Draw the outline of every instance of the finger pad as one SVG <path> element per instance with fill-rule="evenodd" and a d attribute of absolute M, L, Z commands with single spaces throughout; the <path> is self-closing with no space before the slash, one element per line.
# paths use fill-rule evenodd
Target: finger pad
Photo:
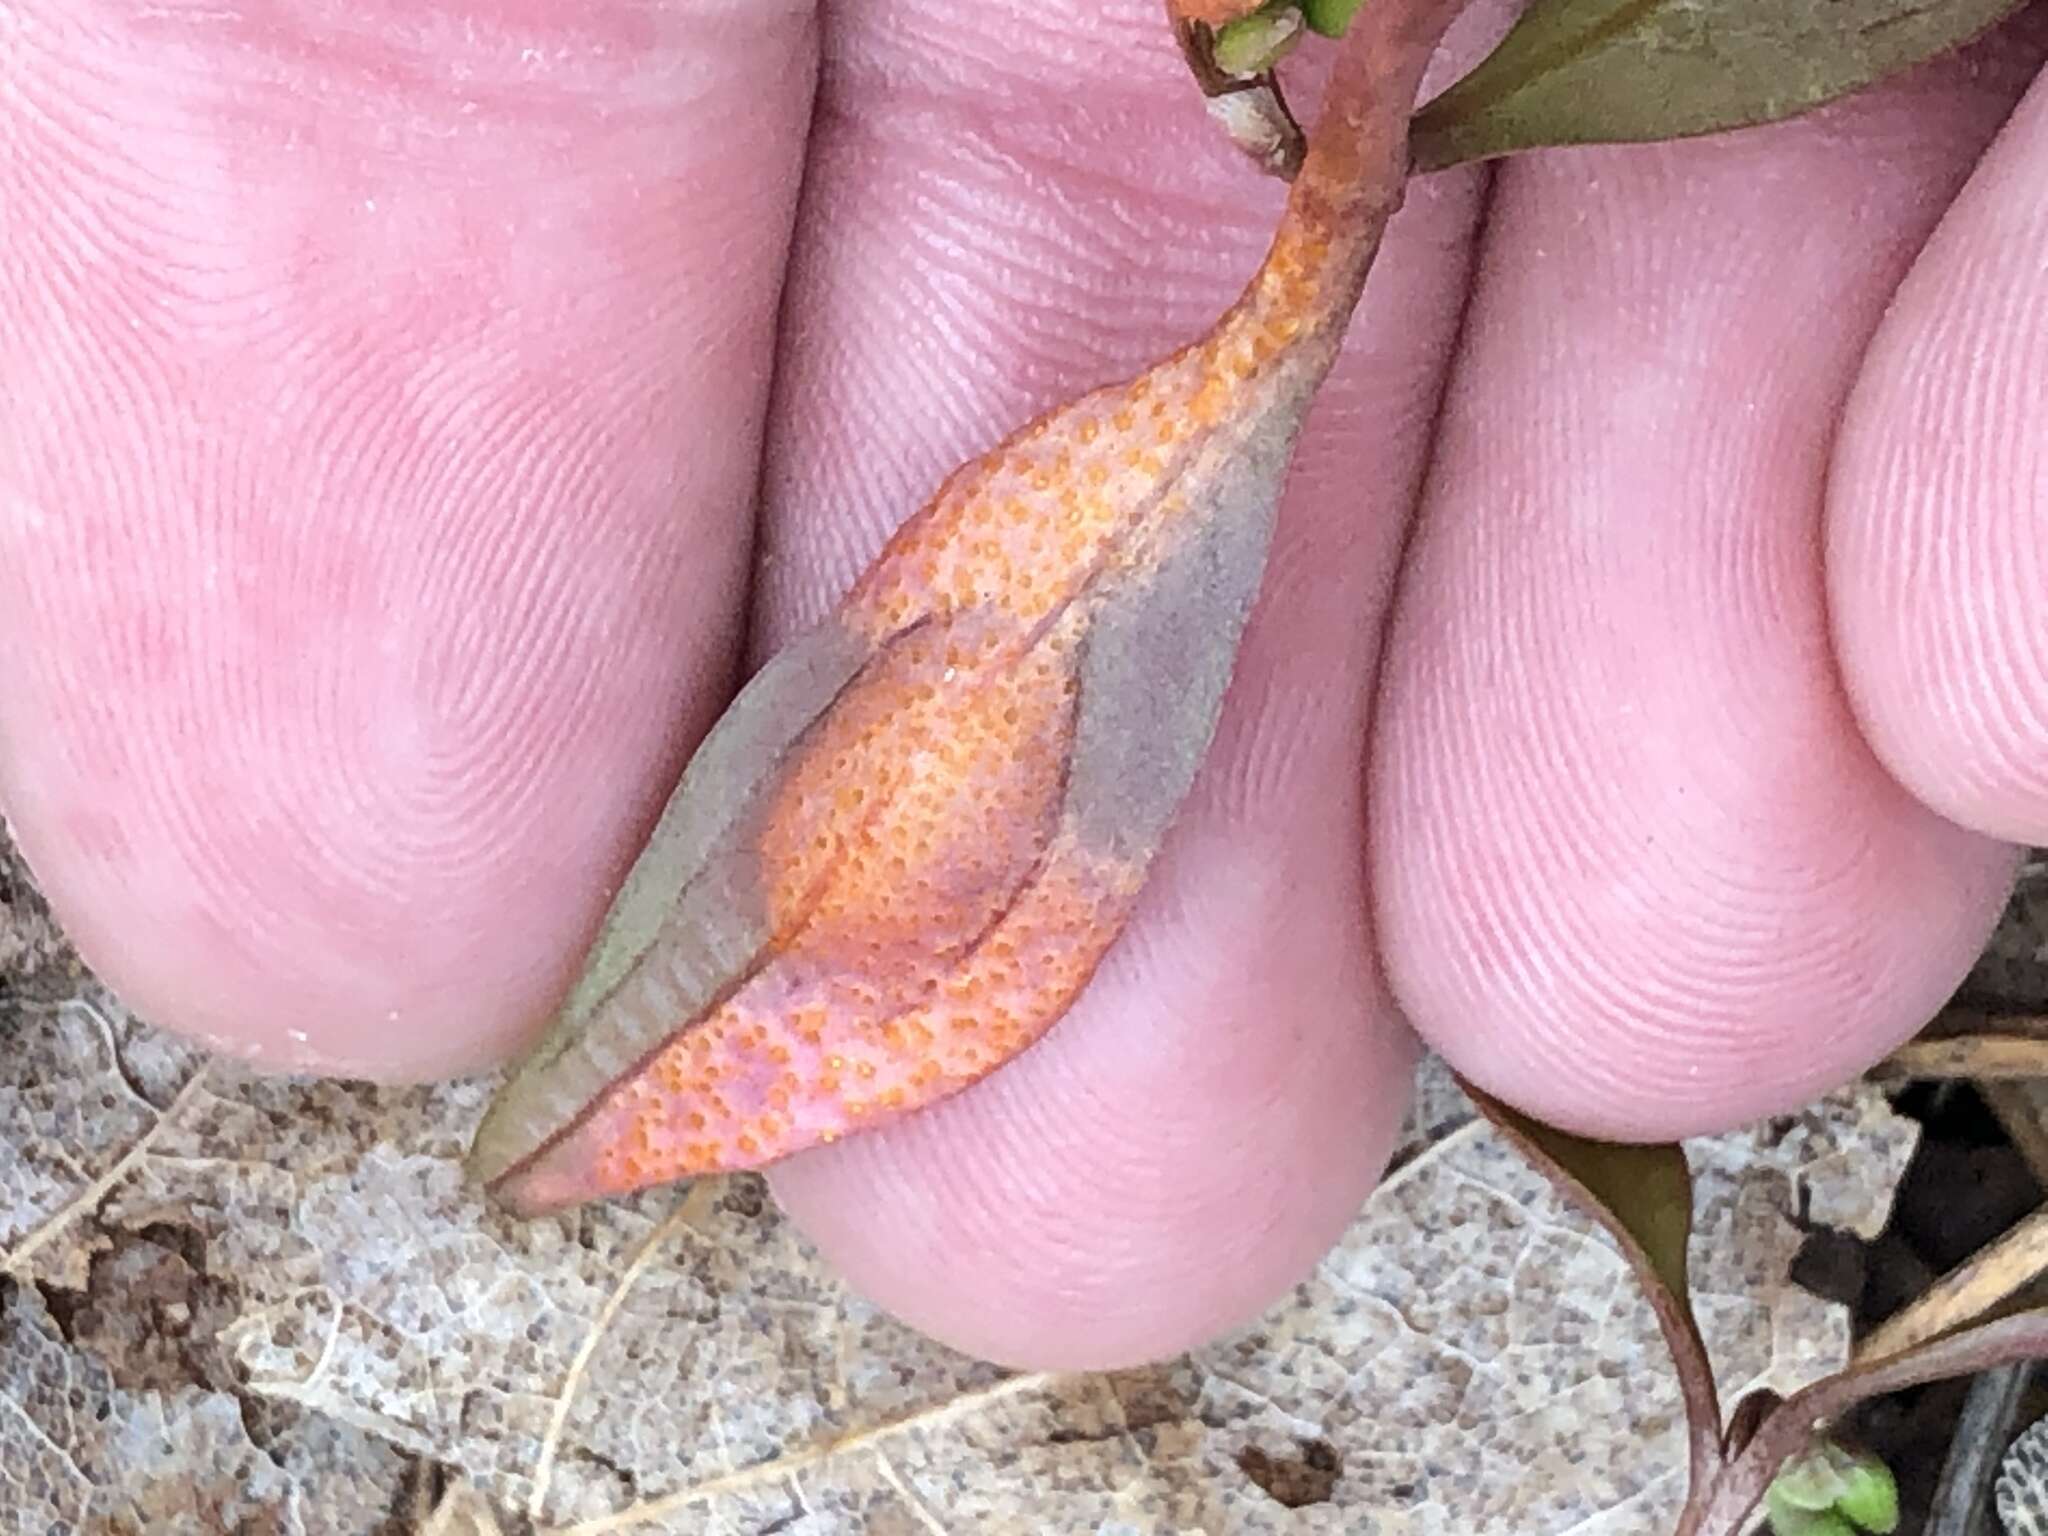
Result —
<path fill-rule="evenodd" d="M 926 1331 L 975 1355 L 1033 1368 L 1108 1368 L 1166 1356 L 1248 1320 L 1311 1267 L 1352 1217 L 1384 1163 L 1406 1098 L 1413 1051 L 1364 967 L 1353 923 L 1340 913 L 1290 910 L 1264 861 L 1180 840 L 1175 862 L 1203 870 L 1200 891 L 1165 870 L 1135 928 L 1076 1007 L 1040 1045 L 973 1090 L 899 1126 L 785 1163 L 773 1176 L 778 1196 L 860 1290 Z"/>
<path fill-rule="evenodd" d="M 731 652 L 778 258 L 791 202 L 786 183 L 674 160 L 673 139 L 725 103 L 793 166 L 809 79 L 808 35 L 797 21 L 666 36 L 639 7 L 605 7 L 561 23 L 481 9 L 459 38 L 398 24 L 312 47 L 279 18 L 128 12 L 40 29 L 14 80 L 38 105 L 0 159 L 0 201 L 16 210 L 0 291 L 10 390 L 0 428 L 0 649 L 21 660 L 0 703 L 0 787 L 22 843 L 86 958 L 147 1018 L 276 1065 L 406 1077 L 461 1070 L 501 1053 L 539 1022 L 653 798 L 721 687 Z M 713 255 L 756 274 L 707 293 Z M 762 67 L 750 93 L 717 76 L 748 56 Z M 680 420 L 722 424 L 679 442 Z"/>
<path fill-rule="evenodd" d="M 1834 625 L 1858 715 L 1887 766 L 1924 801 L 1960 823 L 2012 841 L 2048 842 L 2048 285 L 2041 262 L 2048 226 L 2048 80 L 2036 85 L 1964 189 L 1905 283 L 1873 348 L 1843 430 L 1830 497 L 1829 553 Z"/>
<path fill-rule="evenodd" d="M 1704 1132 L 1795 1105 L 1857 1070 L 1926 1019 L 1959 978 L 1989 928 L 2013 864 L 2011 851 L 1946 824 L 1899 791 L 1857 736 L 1827 645 L 1817 533 L 1827 429 L 1886 296 L 1991 118 L 1967 103 L 1940 119 L 1881 100 L 1823 122 L 1695 145 L 1534 158 L 1502 173 L 1479 296 L 1389 647 L 1370 801 L 1383 944 L 1397 996 L 1425 1037 L 1479 1084 L 1544 1117 L 1597 1134 L 1656 1137 Z M 1774 340 L 1785 313 L 1829 316 L 1789 348 Z M 1911 153 L 1850 155 L 1903 137 Z"/>

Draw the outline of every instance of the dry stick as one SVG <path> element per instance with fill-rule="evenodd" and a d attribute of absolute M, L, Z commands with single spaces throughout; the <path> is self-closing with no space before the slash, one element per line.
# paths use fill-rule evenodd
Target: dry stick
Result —
<path fill-rule="evenodd" d="M 2041 1188 L 2048 1192 L 2048 1083 L 1980 1081 L 1975 1086 Z"/>
<path fill-rule="evenodd" d="M 1979 1318 L 2048 1271 L 2048 1207 L 2043 1207 L 1940 1279 L 1926 1293 L 1875 1329 L 1860 1345 L 1855 1356 L 1858 1365 L 1883 1359 Z"/>
<path fill-rule="evenodd" d="M 1942 1011 L 1921 1033 L 1920 1040 L 1952 1039 L 1964 1035 L 1991 1034 L 2040 1040 L 2048 1038 L 2048 1015 L 2028 1013 L 1991 1012 L 1975 1009 L 1952 1007 Z"/>
<path fill-rule="evenodd" d="M 1889 1078 L 1958 1079 L 1997 1082 L 2048 1080 L 2048 1039 L 2014 1034 L 1974 1034 L 1946 1038 L 1918 1039 L 1898 1049 L 1874 1070 L 1873 1075 Z"/>

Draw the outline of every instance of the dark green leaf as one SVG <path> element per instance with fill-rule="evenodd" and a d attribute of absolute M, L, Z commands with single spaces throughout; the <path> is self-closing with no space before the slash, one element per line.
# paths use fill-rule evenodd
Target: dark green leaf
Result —
<path fill-rule="evenodd" d="M 1428 170 L 1546 146 L 1662 140 L 1788 118 L 1910 68 L 1974 39 L 2017 10 L 2024 0 L 1535 0 L 1495 51 L 1475 69 L 1424 107 L 1415 120 L 1412 140 L 1418 169 Z"/>

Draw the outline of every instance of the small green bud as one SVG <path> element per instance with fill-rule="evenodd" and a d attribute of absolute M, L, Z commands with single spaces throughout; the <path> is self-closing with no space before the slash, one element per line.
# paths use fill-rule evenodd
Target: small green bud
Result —
<path fill-rule="evenodd" d="M 1843 1473 L 1844 1490 L 1835 1503 L 1835 1509 L 1862 1530 L 1877 1536 L 1889 1536 L 1899 1525 L 1900 1511 L 1897 1481 L 1887 1466 L 1873 1456 L 1856 1457 L 1852 1469 Z"/>
<path fill-rule="evenodd" d="M 1290 0 L 1270 5 L 1223 26 L 1216 33 L 1211 56 L 1219 69 L 1233 77 L 1249 77 L 1265 73 L 1299 42 L 1304 30 L 1303 12 Z"/>
<path fill-rule="evenodd" d="M 1811 1509 L 1791 1502 L 1774 1483 L 1766 1497 L 1766 1511 L 1773 1536 L 1858 1536 L 1856 1529 L 1847 1519 L 1830 1509 Z"/>
<path fill-rule="evenodd" d="M 1775 1536 L 1887 1536 L 1896 1529 L 1900 1516 L 1896 1481 L 1887 1467 L 1876 1457 L 1851 1451 L 1825 1439 L 1783 1467 L 1767 1493 L 1766 1506 Z"/>
<path fill-rule="evenodd" d="M 1308 27 L 1322 36 L 1334 38 L 1342 36 L 1364 0 L 1303 0 L 1303 10 Z"/>
<path fill-rule="evenodd" d="M 1784 1464 L 1771 1485 L 1770 1493 L 1775 1507 L 1808 1512 L 1831 1511 L 1846 1488 L 1839 1457 L 1830 1443 L 1824 1441 Z"/>

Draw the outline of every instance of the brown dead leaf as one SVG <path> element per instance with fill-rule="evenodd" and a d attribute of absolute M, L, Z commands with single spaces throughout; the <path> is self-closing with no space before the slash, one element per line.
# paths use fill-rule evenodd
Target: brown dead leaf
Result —
<path fill-rule="evenodd" d="M 78 1005 L 1 1014 L 0 1109 L 30 1132 L 0 1150 L 0 1243 L 47 1231 L 0 1310 L 0 1459 L 68 1530 L 213 1531 L 219 1518 L 287 1531 L 414 1531 L 419 1468 L 434 1463 L 470 1503 L 446 1506 L 453 1530 L 515 1529 L 537 1493 L 546 1528 L 586 1531 L 902 1533 L 997 1529 L 1263 1532 L 1628 1533 L 1649 1529 L 1675 1499 L 1684 1456 L 1677 1393 L 1652 1319 L 1617 1253 L 1475 1117 L 1441 1071 L 1427 1070 L 1396 1169 L 1318 1271 L 1251 1330 L 1157 1369 L 1092 1376 L 1016 1376 L 938 1348 L 846 1293 L 747 1178 L 521 1224 L 487 1209 L 462 1180 L 460 1160 L 489 1084 L 391 1091 L 249 1078 L 223 1063 L 197 1082 L 196 1056 L 89 991 Z M 1691 1144 L 1702 1216 L 1693 1258 L 1702 1326 L 1731 1400 L 1752 1384 L 1789 1392 L 1847 1357 L 1846 1319 L 1784 1278 L 1802 1235 L 1790 1213 L 1875 1234 L 1912 1135 L 1867 1088 L 1741 1135 Z"/>
<path fill-rule="evenodd" d="M 1369 1516 L 1400 1532 L 1622 1530 L 1675 1493 L 1677 1405 L 1652 1322 L 1619 1260 L 1432 1075 L 1405 1162 L 1314 1277 L 1252 1331 L 1166 1367 L 1097 1377 L 1017 1377 L 939 1349 L 844 1293 L 749 1180 L 707 1187 L 627 1277 L 636 1254 L 680 1208 L 672 1195 L 521 1226 L 489 1212 L 461 1183 L 458 1160 L 484 1096 L 476 1085 L 392 1093 L 252 1080 L 218 1068 L 97 1207 L 43 1251 L 60 1272 L 153 1234 L 192 1254 L 191 1271 L 217 1279 L 223 1391 L 151 1378 L 122 1389 L 96 1353 L 118 1329 L 98 1325 L 67 1341 L 40 1297 L 75 1294 L 48 1281 L 8 1310 L 16 1355 L 29 1350 L 44 1380 L 97 1371 L 132 1407 L 180 1415 L 179 1454 L 280 1507 L 288 1495 L 229 1434 L 248 1404 L 327 1427 L 346 1457 L 392 1486 L 419 1457 L 445 1464 L 508 1517 L 540 1494 L 547 1521 L 563 1530 L 755 1531 L 795 1516 L 813 1531 L 929 1532 L 990 1528 L 1283 1531 L 1348 1529 Z M 1843 1358 L 1847 1330 L 1836 1310 L 1786 1285 L 1799 1182 L 1867 1232 L 1883 1215 L 1868 1193 L 1901 1167 L 1910 1138 L 1869 1096 L 1842 1100 L 1779 1129 L 1708 1147 L 1702 1171 L 1701 1314 L 1729 1384 L 1792 1387 Z M 49 1463 L 44 1482 L 110 1510 L 131 1496 L 122 1467 L 78 1447 Z M 11 1059 L 26 1079 L 51 1060 L 80 1061 L 75 1011 L 17 1021 Z M 8 1388 L 44 1438 L 66 1447 L 77 1431 L 41 1389 Z M 125 1022 L 111 1030 L 117 1049 L 147 1050 L 152 1037 Z"/>
<path fill-rule="evenodd" d="M 197 1385 L 123 1384 L 110 1364 L 66 1335 L 68 1319 L 50 1304 L 65 1292 L 0 1278 L 0 1502 L 9 1530 L 79 1536 L 137 1532 L 158 1536 L 216 1536 L 223 1532 L 274 1531 L 302 1536 L 378 1533 L 409 1461 L 381 1437 L 340 1422 L 279 1408 L 251 1415 L 235 1395 Z"/>
<path fill-rule="evenodd" d="M 12 1002 L 48 1001 L 71 993 L 81 981 L 83 970 L 47 907 L 26 866 L 6 832 L 4 817 L 0 817 L 0 1007 Z"/>

